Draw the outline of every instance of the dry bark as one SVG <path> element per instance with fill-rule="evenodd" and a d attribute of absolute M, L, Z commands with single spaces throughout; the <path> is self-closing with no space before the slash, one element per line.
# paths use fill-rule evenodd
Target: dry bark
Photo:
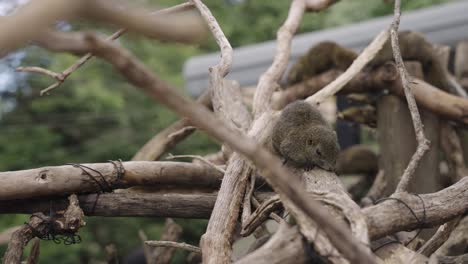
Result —
<path fill-rule="evenodd" d="M 122 162 L 123 173 L 119 176 L 118 161 L 105 163 L 80 164 L 87 167 L 76 167 L 72 165 L 54 166 L 20 171 L 0 172 L 0 184 L 2 187 L 0 191 L 0 200 L 5 200 L 30 198 L 43 196 L 62 195 L 73 193 L 80 193 L 110 191 L 114 189 L 142 185 L 142 186 L 155 185 L 201 186 L 212 188 L 219 186 L 222 176 L 220 172 L 207 165 L 196 164 L 180 162 L 152 162 L 144 161 Z"/>
<path fill-rule="evenodd" d="M 76 195 L 72 195 L 68 198 L 69 204 L 63 215 L 56 216 L 52 218 L 41 213 L 33 214 L 30 219 L 29 222 L 13 233 L 7 249 L 3 258 L 3 263 L 8 264 L 13 264 L 20 263 L 24 248 L 31 239 L 37 236 L 43 237 L 46 234 L 52 232 L 55 234 L 73 234 L 77 232 L 79 228 L 85 225 L 84 219 L 84 214 L 79 205 Z M 51 230 L 50 226 L 53 226 L 53 230 Z"/>
<path fill-rule="evenodd" d="M 387 200 L 375 205 L 362 209 L 363 212 L 366 216 L 369 229 L 369 235 L 372 240 L 403 230 L 411 230 L 423 227 L 430 227 L 447 222 L 465 212 L 468 196 L 468 190 L 465 188 L 468 183 L 468 178 L 464 178 L 453 185 L 435 193 L 417 195 L 404 193 L 392 196 L 408 205 L 414 212 L 418 219 L 415 218 L 409 209 L 399 202 L 394 200 Z"/>
<path fill-rule="evenodd" d="M 208 218 L 215 202 L 216 194 L 163 194 L 116 193 L 112 194 L 101 194 L 97 200 L 95 194 L 79 195 L 80 204 L 86 215 L 115 216 L 147 216 L 193 218 Z M 420 227 L 432 227 L 449 221 L 457 216 L 462 215 L 466 210 L 465 205 L 468 201 L 468 178 L 464 178 L 452 186 L 438 192 L 419 195 L 424 202 L 426 218 L 422 225 L 418 222 L 408 209 L 399 202 L 390 200 L 362 209 L 369 229 L 369 236 L 373 240 L 399 231 L 416 229 Z M 50 208 L 50 199 L 36 199 L 32 200 L 0 201 L 0 213 L 29 213 L 39 211 L 48 212 Z M 411 207 L 419 219 L 423 219 L 424 212 L 421 200 L 416 196 L 409 194 L 401 194 L 398 198 Z M 60 210 L 66 207 L 66 198 L 53 200 L 53 209 Z M 255 196 L 263 200 L 271 197 L 272 193 L 255 193 Z M 94 211 L 92 209 L 96 203 Z"/>
<path fill-rule="evenodd" d="M 245 189 L 246 179 L 251 174 L 251 169 L 236 153 L 228 163 L 213 211 L 206 231 L 201 240 L 200 245 L 203 251 L 203 261 L 206 263 L 218 263 L 229 262 L 232 249 L 231 245 L 239 212 L 240 202 Z M 241 99 L 240 91 L 240 87 L 235 81 L 229 81 L 224 78 L 229 72 L 232 61 L 232 49 L 229 42 L 225 36 L 219 25 L 207 7 L 200 0 L 193 0 L 193 2 L 208 25 L 221 51 L 221 59 L 218 64 L 209 69 L 209 89 L 214 112 L 217 117 L 225 121 L 226 126 L 237 132 L 246 132 L 250 126 L 251 120 L 251 116 Z M 223 152 L 225 157 L 229 157 L 232 151 L 228 145 L 223 144 Z"/>
<path fill-rule="evenodd" d="M 461 219 L 461 217 L 458 217 L 440 226 L 435 234 L 418 250 L 418 253 L 428 257 L 434 253 L 441 245 L 445 243 L 450 236 L 452 232 L 457 226 Z"/>
<path fill-rule="evenodd" d="M 304 263 L 307 259 L 305 248 L 306 246 L 302 237 L 297 227 L 291 227 L 284 223 L 283 223 L 278 230 L 263 246 L 234 263 L 239 264 L 251 264 L 249 263 L 264 264 L 297 263 L 297 264 Z"/>
<path fill-rule="evenodd" d="M 93 194 L 78 195 L 81 207 L 86 215 L 91 216 L 105 216 L 109 217 L 118 216 L 140 216 L 163 217 L 186 218 L 194 218 L 209 219 L 217 196 L 215 193 L 193 194 L 163 193 L 165 194 L 143 193 L 107 193 L 99 195 Z M 67 198 L 41 198 L 35 199 L 0 201 L 0 214 L 30 214 L 36 212 L 41 212 L 48 213 L 50 209 L 57 210 L 62 210 L 67 207 Z M 272 196 L 272 193 L 267 193 L 259 192 L 254 195 L 262 201 Z"/>

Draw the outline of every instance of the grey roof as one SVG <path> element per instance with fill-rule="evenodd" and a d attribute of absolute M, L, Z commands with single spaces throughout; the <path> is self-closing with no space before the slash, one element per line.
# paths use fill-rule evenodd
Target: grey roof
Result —
<path fill-rule="evenodd" d="M 431 42 L 452 45 L 461 40 L 468 39 L 468 0 L 464 0 L 403 13 L 400 29 L 418 31 L 424 33 Z M 290 65 L 301 55 L 305 53 L 310 47 L 319 42 L 326 40 L 334 41 L 344 46 L 358 50 L 362 49 L 382 30 L 388 27 L 392 20 L 392 16 L 386 16 L 341 27 L 301 34 L 293 38 Z M 256 84 L 261 74 L 268 68 L 272 61 L 276 45 L 275 41 L 268 41 L 262 43 L 235 48 L 233 52 L 233 64 L 228 78 L 237 80 L 243 86 Z M 193 95 L 197 95 L 208 86 L 208 67 L 218 64 L 220 57 L 218 52 L 205 55 L 192 57 L 185 63 L 183 72 L 186 83 L 186 89 Z"/>

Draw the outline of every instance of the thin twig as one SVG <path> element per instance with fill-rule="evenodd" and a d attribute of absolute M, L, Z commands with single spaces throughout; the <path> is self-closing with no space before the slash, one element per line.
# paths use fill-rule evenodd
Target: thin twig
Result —
<path fill-rule="evenodd" d="M 57 81 L 51 85 L 40 92 L 40 96 L 46 95 L 51 91 L 59 87 L 73 72 L 79 68 L 94 56 L 90 53 L 87 53 L 63 71 L 59 73 L 54 72 L 40 67 L 20 67 L 16 68 L 17 71 L 24 72 L 31 72 L 43 74 L 51 77 Z M 152 14 L 156 15 L 176 13 L 185 11 L 193 8 L 193 3 L 184 3 L 175 6 L 159 10 L 152 13 Z M 109 40 L 114 40 L 118 38 L 128 31 L 124 28 L 123 28 L 118 30 L 106 39 Z"/>
<path fill-rule="evenodd" d="M 339 91 L 367 65 L 376 55 L 381 49 L 386 42 L 389 36 L 388 29 L 379 33 L 374 39 L 362 52 L 354 61 L 346 71 L 333 81 L 318 92 L 313 95 L 308 97 L 306 101 L 316 106 L 323 102 L 326 99 L 335 94 Z"/>
<path fill-rule="evenodd" d="M 271 98 L 275 89 L 280 79 L 285 72 L 290 55 L 292 39 L 299 26 L 300 22 L 305 11 L 306 5 L 304 0 L 294 0 L 291 4 L 287 19 L 277 32 L 277 42 L 275 56 L 271 65 L 268 69 L 259 79 L 253 101 L 253 112 L 256 119 L 264 112 L 271 108 Z"/>
<path fill-rule="evenodd" d="M 399 47 L 398 34 L 401 12 L 400 8 L 401 2 L 400 0 L 395 0 L 394 15 L 394 19 L 390 30 L 391 36 L 391 42 L 395 61 L 399 72 L 410 112 L 414 127 L 418 145 L 416 151 L 413 155 L 398 184 L 395 193 L 407 191 L 410 182 L 419 163 L 424 154 L 429 150 L 430 143 L 424 134 L 423 126 L 417 106 L 412 92 L 410 86 L 409 76 L 403 63 Z"/>
<path fill-rule="evenodd" d="M 242 229 L 245 226 L 252 213 L 252 198 L 255 187 L 255 182 L 256 174 L 252 173 L 250 177 L 250 183 L 251 184 L 247 185 L 243 201 L 241 223 Z"/>
<path fill-rule="evenodd" d="M 182 249 L 200 254 L 201 254 L 201 252 L 200 248 L 195 246 L 184 243 L 182 243 L 171 241 L 146 241 L 145 244 L 150 246 L 157 247 L 172 247 Z"/>
<path fill-rule="evenodd" d="M 218 68 L 221 77 L 225 77 L 228 73 L 230 69 L 232 62 L 232 48 L 230 44 L 216 20 L 207 7 L 199 0 L 190 0 L 197 8 L 209 27 L 217 43 L 221 50 L 221 59 L 219 64 L 214 67 Z"/>
<path fill-rule="evenodd" d="M 225 172 L 225 170 L 214 164 L 208 160 L 201 156 L 197 155 L 172 155 L 170 152 L 166 158 L 168 160 L 178 159 L 185 158 L 190 158 L 199 160 L 203 162 L 212 167 L 218 171 L 224 174 Z"/>
<path fill-rule="evenodd" d="M 278 223 L 284 222 L 284 219 L 280 216 L 277 214 L 273 212 L 270 215 L 271 218 Z M 253 196 L 252 199 L 252 204 L 256 207 L 260 207 L 261 205 L 257 198 L 258 197 Z"/>
<path fill-rule="evenodd" d="M 170 125 L 151 138 L 144 146 L 140 148 L 137 152 L 132 158 L 133 161 L 144 160 L 156 160 L 160 159 L 163 154 L 171 148 L 187 137 L 192 134 L 195 130 L 190 124 L 190 120 L 186 118 L 181 118 Z M 211 97 L 209 92 L 210 91 L 206 90 L 197 98 L 196 102 L 209 108 L 211 107 Z"/>

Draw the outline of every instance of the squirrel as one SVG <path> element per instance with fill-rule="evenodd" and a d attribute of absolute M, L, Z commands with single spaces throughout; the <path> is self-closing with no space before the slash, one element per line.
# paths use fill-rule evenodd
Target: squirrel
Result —
<path fill-rule="evenodd" d="M 339 152 L 339 147 L 336 133 L 328 124 L 317 109 L 304 101 L 300 100 L 287 105 L 283 110 L 277 122 L 273 128 L 271 140 L 274 151 L 284 158 L 284 164 L 290 164 L 294 167 L 309 170 L 318 167 L 330 171 L 334 171 L 336 162 Z"/>
<path fill-rule="evenodd" d="M 357 53 L 352 50 L 343 47 L 334 42 L 329 41 L 325 41 L 317 44 L 308 51 L 306 55 L 300 57 L 297 61 L 291 68 L 288 73 L 287 80 L 287 84 L 290 85 L 301 82 L 306 79 L 326 71 L 332 68 L 337 68 L 344 71 L 348 68 L 357 57 Z"/>
<path fill-rule="evenodd" d="M 435 47 L 421 33 L 412 31 L 403 31 L 398 33 L 401 56 L 403 60 L 412 60 L 419 61 L 422 65 L 424 76 L 427 82 L 441 89 L 454 94 L 466 97 L 467 95 L 463 88 L 457 83 L 440 60 L 437 54 Z M 335 68 L 342 70 L 346 70 L 357 57 L 356 53 L 335 43 L 326 41 L 319 43 L 313 47 L 292 66 L 287 77 L 287 85 L 289 86 L 326 71 L 330 69 Z M 382 48 L 377 54 L 373 60 L 369 63 L 368 68 L 372 68 L 394 60 L 390 39 L 389 38 Z"/>

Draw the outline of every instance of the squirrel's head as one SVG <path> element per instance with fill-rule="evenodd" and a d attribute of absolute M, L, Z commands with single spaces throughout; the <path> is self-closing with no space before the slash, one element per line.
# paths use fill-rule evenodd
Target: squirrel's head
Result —
<path fill-rule="evenodd" d="M 321 168 L 329 171 L 333 171 L 335 167 L 336 162 L 339 152 L 339 147 L 337 143 L 337 139 L 336 132 L 332 130 L 327 127 L 321 126 L 316 126 L 311 128 L 304 131 L 304 138 L 305 142 L 303 142 L 304 146 L 306 150 L 305 152 L 308 159 L 313 160 L 316 165 Z"/>
<path fill-rule="evenodd" d="M 290 162 L 300 167 L 308 167 L 314 165 L 328 171 L 334 171 L 335 166 L 339 150 L 336 133 L 328 127 L 324 126 L 312 126 L 308 128 L 298 127 L 298 130 L 285 141 L 281 148 L 282 155 Z"/>

